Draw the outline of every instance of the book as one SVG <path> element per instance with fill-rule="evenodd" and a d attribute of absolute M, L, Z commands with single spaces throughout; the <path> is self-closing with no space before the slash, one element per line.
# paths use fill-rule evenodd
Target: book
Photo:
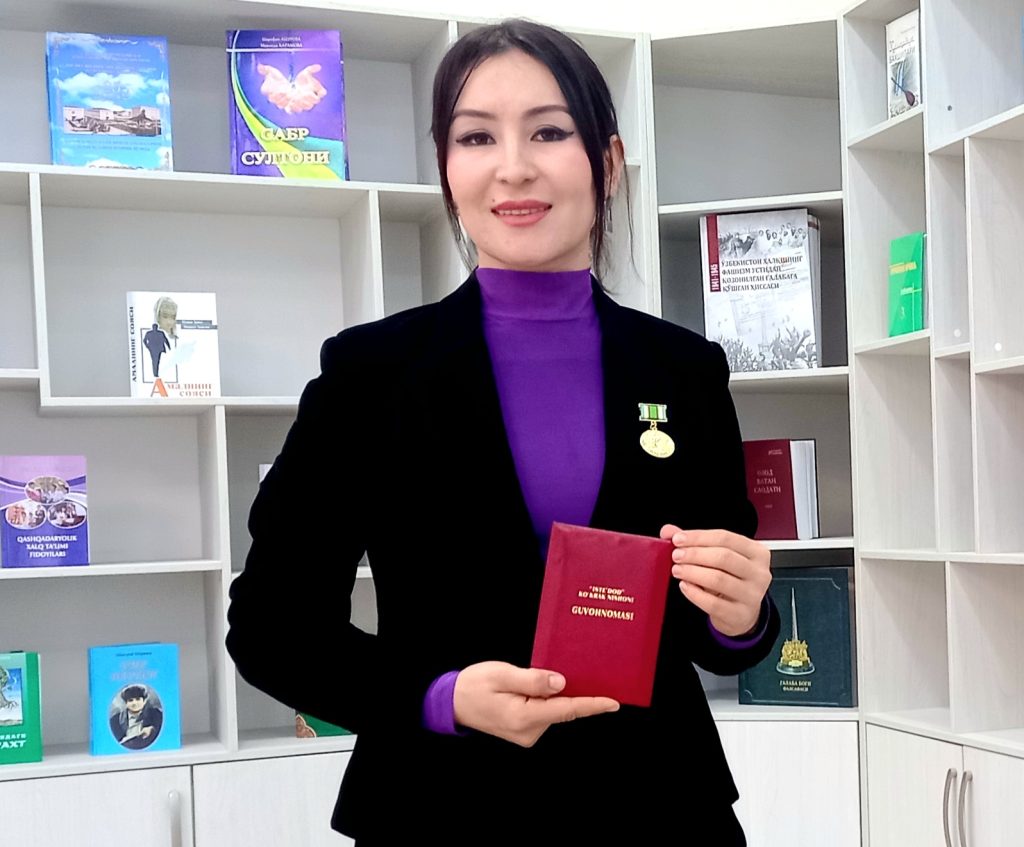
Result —
<path fill-rule="evenodd" d="M 0 567 L 11 568 L 88 565 L 89 560 L 88 506 L 85 456 L 75 455 L 0 455 L 0 510 L 3 514 L 0 523 Z"/>
<path fill-rule="evenodd" d="M 179 674 L 179 646 L 172 643 L 145 643 L 90 647 L 89 651 L 90 737 L 91 755 L 98 755 L 179 749 L 181 745 Z"/>
<path fill-rule="evenodd" d="M 129 291 L 127 295 L 128 343 L 131 397 L 206 398 L 221 396 L 216 299 L 213 293 Z"/>
<path fill-rule="evenodd" d="M 814 368 L 820 365 L 818 351 L 821 337 L 819 220 L 804 208 L 745 213 L 704 215 L 700 220 L 705 336 L 724 347 L 731 372 L 740 372 Z"/>
<path fill-rule="evenodd" d="M 817 538 L 819 533 L 816 460 L 816 443 L 814 439 L 767 439 L 743 441 L 748 496 L 757 511 L 758 523 L 755 539 L 794 540 Z"/>
<path fill-rule="evenodd" d="M 925 322 L 925 255 L 926 233 L 917 232 L 891 240 L 890 245 L 888 316 L 889 337 L 924 329 Z"/>
<path fill-rule="evenodd" d="M 173 163 L 167 40 L 160 36 L 49 32 L 46 36 L 46 66 L 49 100 L 51 155 L 54 164 L 94 167 L 172 171 Z"/>
<path fill-rule="evenodd" d="M 922 103 L 919 33 L 919 11 L 915 9 L 885 25 L 886 54 L 888 73 L 887 90 L 889 117 L 895 117 Z"/>
<path fill-rule="evenodd" d="M 0 765 L 21 763 L 40 762 L 42 758 L 41 692 L 38 654 L 29 652 L 0 653 Z"/>
<path fill-rule="evenodd" d="M 560 672 L 566 680 L 563 696 L 607 696 L 627 705 L 650 706 L 655 668 L 671 575 L 672 541 L 555 522 L 552 527 L 530 666 Z"/>
<path fill-rule="evenodd" d="M 226 32 L 232 173 L 262 176 L 345 180 L 349 178 L 342 41 L 338 31 L 278 30 L 230 30 Z"/>
<path fill-rule="evenodd" d="M 769 592 L 782 616 L 782 629 L 767 659 L 739 674 L 739 702 L 745 704 L 832 707 L 852 707 L 856 705 L 855 678 L 855 636 L 851 625 L 853 596 L 850 567 L 788 567 L 775 569 Z"/>
<path fill-rule="evenodd" d="M 307 713 L 297 711 L 295 719 L 296 738 L 334 737 L 352 734 L 349 730 L 331 723 L 318 719 Z"/>

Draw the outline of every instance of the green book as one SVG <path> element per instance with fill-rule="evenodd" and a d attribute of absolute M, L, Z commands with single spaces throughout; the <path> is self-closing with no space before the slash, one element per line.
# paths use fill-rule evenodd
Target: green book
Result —
<path fill-rule="evenodd" d="M 851 707 L 855 705 L 854 678 L 854 643 L 852 625 L 852 592 L 850 588 L 851 569 L 846 567 L 785 567 L 774 570 L 769 592 L 780 613 L 782 626 L 772 650 L 764 661 L 739 675 L 739 703 L 744 704 L 831 707 Z"/>
<path fill-rule="evenodd" d="M 12 652 L 0 654 L 0 765 L 20 763 L 38 762 L 42 760 L 42 741 L 40 699 L 39 657 L 37 653 Z"/>
<path fill-rule="evenodd" d="M 889 337 L 924 329 L 924 287 L 925 233 L 917 232 L 892 240 L 890 244 L 889 289 Z"/>
<path fill-rule="evenodd" d="M 316 718 L 306 713 L 296 711 L 296 737 L 301 738 L 339 736 L 352 734 L 349 730 Z"/>

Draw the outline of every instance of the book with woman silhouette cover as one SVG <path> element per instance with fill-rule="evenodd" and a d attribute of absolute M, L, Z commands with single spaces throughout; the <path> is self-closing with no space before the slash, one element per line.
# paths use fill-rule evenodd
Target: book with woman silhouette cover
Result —
<path fill-rule="evenodd" d="M 42 761 L 39 657 L 37 653 L 29 652 L 0 653 L 0 765 Z"/>
<path fill-rule="evenodd" d="M 74 32 L 47 32 L 46 37 L 46 64 L 49 100 L 51 151 L 53 164 L 125 169 L 173 170 L 167 39 L 159 36 L 98 34 Z"/>
<path fill-rule="evenodd" d="M 88 565 L 89 561 L 88 506 L 86 488 L 86 456 L 62 455 L 45 456 L 31 455 L 0 456 L 0 567 L 11 568 Z"/>
<path fill-rule="evenodd" d="M 181 729 L 178 644 L 169 643 L 140 643 L 89 647 L 90 739 L 91 755 L 103 755 L 144 751 L 173 750 L 181 747 Z"/>
<path fill-rule="evenodd" d="M 552 528 L 537 623 L 531 666 L 561 672 L 567 681 L 562 693 L 567 696 L 606 696 L 628 705 L 649 706 L 672 568 L 672 541 L 555 522 Z"/>
<path fill-rule="evenodd" d="M 229 30 L 226 34 L 232 174 L 338 180 L 348 180 L 348 157 L 346 128 L 344 77 L 341 35 L 336 31 L 272 30 Z"/>
<path fill-rule="evenodd" d="M 211 398 L 221 396 L 216 299 L 213 293 L 130 291 L 127 296 L 128 344 L 131 396 L 147 398 Z"/>

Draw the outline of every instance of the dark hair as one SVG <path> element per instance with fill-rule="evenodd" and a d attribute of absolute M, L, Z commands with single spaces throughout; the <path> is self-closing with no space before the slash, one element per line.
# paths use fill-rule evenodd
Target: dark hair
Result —
<path fill-rule="evenodd" d="M 130 685 L 123 689 L 121 693 L 122 699 L 126 701 L 139 698 L 143 699 L 147 699 L 147 692 L 145 686 L 135 685 Z"/>
<path fill-rule="evenodd" d="M 447 216 L 462 257 L 470 268 L 475 264 L 462 233 L 447 176 L 448 141 L 455 106 L 472 71 L 487 58 L 517 49 L 544 64 L 553 75 L 566 101 L 590 162 L 595 192 L 595 223 L 591 232 L 592 270 L 600 281 L 606 263 L 605 232 L 610 231 L 611 209 L 605 198 L 605 154 L 610 148 L 609 137 L 618 133 L 617 117 L 608 86 L 598 67 L 580 44 L 557 29 L 520 18 L 512 18 L 473 30 L 454 43 L 443 58 L 434 77 L 431 133 L 435 144 L 438 167 Z M 622 176 L 629 210 L 629 184 L 624 166 Z M 631 212 L 627 216 L 632 235 Z"/>

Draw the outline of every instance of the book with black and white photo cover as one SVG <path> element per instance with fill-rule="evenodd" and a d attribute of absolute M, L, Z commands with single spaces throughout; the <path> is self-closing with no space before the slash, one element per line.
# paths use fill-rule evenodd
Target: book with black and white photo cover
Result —
<path fill-rule="evenodd" d="M 86 484 L 86 457 L 81 455 L 0 455 L 0 568 L 15 568 L 77 566 L 89 564 L 88 506 Z"/>
<path fill-rule="evenodd" d="M 32 652 L 0 652 L 0 765 L 42 761 L 41 698 L 39 663 L 39 654 Z"/>
<path fill-rule="evenodd" d="M 196 398 L 211 398 L 221 396 L 216 299 L 213 293 L 130 291 L 127 295 L 128 341 L 131 397 Z"/>
<path fill-rule="evenodd" d="M 819 349 L 821 334 L 820 299 L 820 225 L 818 219 L 803 208 L 702 216 L 700 220 L 705 336 L 723 346 L 732 372 L 766 371 L 815 368 L 820 366 Z"/>
<path fill-rule="evenodd" d="M 75 32 L 47 32 L 46 37 L 46 66 L 49 100 L 51 155 L 54 164 L 123 169 L 173 170 L 167 39 L 160 36 L 99 34 Z"/>
<path fill-rule="evenodd" d="M 90 709 L 90 753 L 96 755 L 179 749 L 181 745 L 180 685 L 179 676 L 179 649 L 177 644 L 156 642 L 92 647 L 88 650 Z"/>
<path fill-rule="evenodd" d="M 886 54 L 888 77 L 888 117 L 895 117 L 922 103 L 921 74 L 919 40 L 919 11 L 916 9 L 885 25 Z"/>

